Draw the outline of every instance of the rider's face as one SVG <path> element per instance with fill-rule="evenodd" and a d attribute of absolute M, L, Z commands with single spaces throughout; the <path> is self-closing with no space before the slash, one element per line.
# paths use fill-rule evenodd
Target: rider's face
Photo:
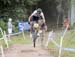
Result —
<path fill-rule="evenodd" d="M 36 12 L 39 14 L 41 14 L 41 12 L 39 11 Z"/>
<path fill-rule="evenodd" d="M 41 13 L 39 12 L 37 12 L 37 16 L 40 16 Z"/>

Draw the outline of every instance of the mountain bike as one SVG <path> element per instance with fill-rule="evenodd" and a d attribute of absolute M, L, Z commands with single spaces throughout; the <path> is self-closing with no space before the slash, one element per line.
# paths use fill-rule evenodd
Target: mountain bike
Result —
<path fill-rule="evenodd" d="M 36 45 L 36 39 L 38 38 L 38 34 L 37 36 L 38 32 L 39 24 L 37 22 L 33 22 L 33 29 L 32 33 L 33 43 L 34 49 Z"/>

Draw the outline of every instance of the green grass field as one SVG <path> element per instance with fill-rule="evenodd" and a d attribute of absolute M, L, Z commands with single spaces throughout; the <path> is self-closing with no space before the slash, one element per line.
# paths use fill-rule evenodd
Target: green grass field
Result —
<path fill-rule="evenodd" d="M 29 37 L 29 32 L 25 32 L 25 39 L 24 39 L 22 34 L 14 36 L 12 36 L 10 37 L 10 41 L 7 42 L 9 42 L 9 46 L 15 44 L 31 44 L 32 42 L 32 41 Z M 2 41 L 1 39 L 0 44 L 4 45 L 2 46 L 5 47 L 6 47 L 6 45 L 3 39 Z"/>
<path fill-rule="evenodd" d="M 25 41 L 22 34 L 14 36 L 13 35 L 10 39 L 12 40 L 10 41 L 9 42 L 9 46 L 13 45 L 14 44 L 32 44 L 32 41 L 29 37 L 29 32 L 25 32 Z M 75 48 L 75 31 L 73 30 L 68 30 L 65 36 L 64 37 L 63 43 L 63 47 L 70 48 Z M 56 57 L 58 57 L 58 49 L 59 51 L 58 47 L 57 47 L 51 42 L 49 42 L 50 53 Z M 62 51 L 62 53 L 61 57 L 75 57 L 75 52 L 66 51 Z M 60 36 L 55 39 L 54 39 L 59 45 L 60 41 L 60 37 L 62 36 Z M 6 47 L 5 42 L 4 44 L 4 40 L 1 40 L 0 43 L 4 46 L 2 47 Z"/>
<path fill-rule="evenodd" d="M 63 45 L 61 46 L 68 48 L 75 48 L 75 31 L 73 30 L 68 30 L 65 35 L 63 41 Z M 62 54 L 61 57 L 75 57 L 75 52 L 66 51 L 62 50 Z M 56 47 L 51 41 L 49 44 L 49 48 L 50 47 L 52 51 L 55 56 L 58 56 L 58 49 L 59 51 L 58 47 Z M 55 41 L 59 44 L 60 44 L 60 40 L 61 36 L 55 39 Z"/>

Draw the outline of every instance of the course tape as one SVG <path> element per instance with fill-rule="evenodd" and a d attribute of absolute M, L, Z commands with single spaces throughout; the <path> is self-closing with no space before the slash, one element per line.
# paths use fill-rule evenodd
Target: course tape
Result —
<path fill-rule="evenodd" d="M 65 48 L 61 47 L 52 39 L 51 38 L 52 43 L 56 45 L 57 47 L 62 49 L 63 50 L 75 52 L 75 48 Z"/>
<path fill-rule="evenodd" d="M 10 34 L 11 37 L 12 36 L 17 35 L 22 33 L 23 32 L 18 32 L 16 33 Z M 1 40 L 5 39 L 3 38 L 4 37 L 0 38 L 0 40 Z M 9 36 L 9 35 L 5 35 L 8 36 Z"/>
<path fill-rule="evenodd" d="M 21 34 L 23 32 L 18 32 L 16 33 L 5 35 L 7 36 L 11 35 L 10 36 Z"/>
<path fill-rule="evenodd" d="M 53 31 L 49 32 L 48 38 L 48 42 L 51 40 L 54 45 L 59 48 L 61 48 L 61 50 L 72 51 L 70 52 L 75 52 L 75 48 L 69 48 L 59 47 L 61 46 L 57 43 L 55 42 L 57 41 L 52 40 L 55 38 L 52 38 L 53 34 Z"/>

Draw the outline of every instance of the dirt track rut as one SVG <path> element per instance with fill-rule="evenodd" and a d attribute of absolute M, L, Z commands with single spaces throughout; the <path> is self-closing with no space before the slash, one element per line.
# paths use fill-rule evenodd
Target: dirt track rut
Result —
<path fill-rule="evenodd" d="M 53 57 L 48 50 L 48 49 L 40 47 L 33 48 L 33 46 L 29 45 L 18 44 L 14 44 L 16 45 L 13 45 L 7 49 L 5 51 L 5 57 Z"/>

